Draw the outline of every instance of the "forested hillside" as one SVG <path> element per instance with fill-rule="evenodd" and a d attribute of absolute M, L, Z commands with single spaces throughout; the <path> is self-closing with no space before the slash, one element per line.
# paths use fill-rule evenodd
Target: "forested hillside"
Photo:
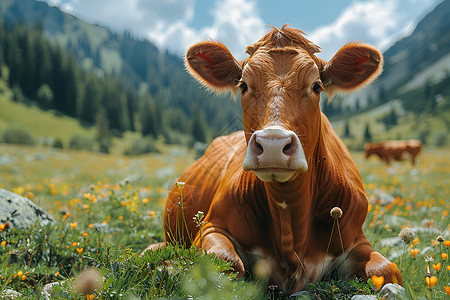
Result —
<path fill-rule="evenodd" d="M 103 27 L 89 24 L 44 3 L 31 0 L 3 0 L 0 4 L 0 17 L 4 19 L 2 38 L 13 50 L 2 47 L 5 64 L 10 71 L 9 82 L 16 92 L 31 101 L 37 101 L 44 108 L 55 109 L 65 114 L 79 118 L 83 124 L 90 125 L 96 124 L 103 114 L 107 116 L 110 127 L 115 134 L 128 130 L 139 130 L 145 135 L 163 136 L 172 143 L 182 138 L 178 135 L 192 136 L 192 141 L 197 140 L 205 142 L 217 135 L 228 131 L 230 122 L 240 117 L 240 103 L 224 99 L 214 99 L 194 82 L 185 71 L 182 58 L 166 53 L 161 53 L 151 42 L 133 37 L 130 33 L 115 33 Z M 51 100 L 43 100 L 43 94 L 51 94 Z M 53 68 L 60 69 L 55 75 Z"/>
<path fill-rule="evenodd" d="M 187 73 L 181 58 L 166 52 L 161 52 L 149 41 L 137 38 L 128 32 L 116 33 L 104 27 L 87 23 L 43 2 L 32 0 L 1 0 L 0 5 L 0 17 L 4 20 L 1 36 L 0 62 L 8 71 L 3 76 L 14 91 L 16 99 L 36 102 L 44 109 L 52 109 L 77 118 L 83 125 L 109 129 L 111 133 L 117 136 L 128 130 L 141 132 L 143 136 L 162 137 L 165 142 L 191 144 L 195 141 L 208 142 L 215 136 L 233 131 L 241 128 L 241 110 L 239 100 L 217 99 L 200 88 Z M 344 130 L 351 123 L 355 123 L 376 140 L 387 138 L 419 138 L 425 141 L 438 130 L 439 136 L 448 136 L 450 131 L 450 34 L 448 30 L 450 23 L 450 0 L 444 0 L 421 21 L 411 35 L 400 40 L 384 53 L 385 62 L 384 71 L 378 80 L 368 88 L 352 96 L 341 99 L 337 96 L 332 102 L 322 101 L 324 111 L 336 125 L 339 132 L 353 140 L 355 135 Z M 439 129 L 426 125 L 430 118 L 436 119 Z M 354 122 L 356 115 L 363 116 L 365 123 Z M 411 122 L 417 118 L 425 122 Z M 364 141 L 358 141 L 358 149 Z M 401 130 L 396 130 L 399 125 L 403 126 Z"/>

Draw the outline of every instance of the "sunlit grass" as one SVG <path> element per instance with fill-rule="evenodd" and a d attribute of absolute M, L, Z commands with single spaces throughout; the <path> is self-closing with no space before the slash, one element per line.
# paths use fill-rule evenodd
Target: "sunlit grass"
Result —
<path fill-rule="evenodd" d="M 150 298 L 195 295 L 214 295 L 218 298 L 225 294 L 231 297 L 258 299 L 276 297 L 271 290 L 265 290 L 263 282 L 247 282 L 234 279 L 228 264 L 210 257 L 205 258 L 198 249 L 185 249 L 176 246 L 141 257 L 139 255 L 149 244 L 163 240 L 162 224 L 163 206 L 170 187 L 193 160 L 193 155 L 184 149 L 166 149 L 165 154 L 154 154 L 136 158 L 83 152 L 61 151 L 0 144 L 0 157 L 4 157 L 0 166 L 0 187 L 25 195 L 52 213 L 58 221 L 54 225 L 23 230 L 0 227 L 0 290 L 7 288 L 19 291 L 26 297 L 37 298 L 36 294 L 44 284 L 57 281 L 63 283 L 60 288 L 55 288 L 55 297 L 70 299 L 86 299 L 85 295 L 72 289 L 73 279 L 88 265 L 100 268 L 103 278 L 100 288 L 92 294 L 95 299 L 107 299 L 121 296 Z M 373 158 L 365 162 L 362 153 L 352 153 L 362 175 L 370 205 L 363 231 L 377 250 L 397 264 L 402 273 L 407 296 L 412 299 L 444 299 L 450 282 L 449 251 L 450 244 L 449 211 L 449 182 L 450 164 L 447 150 L 425 150 L 416 168 L 403 161 L 388 166 Z M 338 297 L 359 293 L 377 293 L 375 285 L 353 281 L 348 283 L 329 282 L 308 286 L 310 294 L 325 295 L 332 293 Z M 404 244 L 398 233 L 407 226 L 416 234 L 414 240 Z"/>

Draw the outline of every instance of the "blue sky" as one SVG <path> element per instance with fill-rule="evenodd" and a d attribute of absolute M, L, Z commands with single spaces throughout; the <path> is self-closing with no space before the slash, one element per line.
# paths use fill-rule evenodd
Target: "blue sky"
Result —
<path fill-rule="evenodd" d="M 65 11 L 91 22 L 107 26 L 117 31 L 129 30 L 138 36 L 152 40 L 160 49 L 183 55 L 188 46 L 198 41 L 208 39 L 219 40 L 226 45 L 237 59 L 243 59 L 245 55 L 245 47 L 259 39 L 269 29 L 268 25 L 279 27 L 285 24 L 289 24 L 304 31 L 310 39 L 322 48 L 322 53 L 318 56 L 328 60 L 347 42 L 358 41 L 369 43 L 379 48 L 383 51 L 388 49 L 396 40 L 410 33 L 420 19 L 435 7 L 442 0 L 279 0 L 275 1 L 265 0 L 45 0 L 52 5 L 59 6 Z"/>

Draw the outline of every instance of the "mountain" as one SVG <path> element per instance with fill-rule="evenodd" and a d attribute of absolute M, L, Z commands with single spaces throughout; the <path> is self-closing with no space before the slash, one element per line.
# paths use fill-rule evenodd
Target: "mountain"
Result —
<path fill-rule="evenodd" d="M 53 43 L 61 45 L 66 51 L 73 52 L 82 68 L 95 70 L 101 75 L 114 76 L 121 82 L 129 84 L 142 95 L 148 95 L 155 109 L 161 112 L 156 121 L 166 132 L 180 132 L 184 134 L 198 134 L 197 140 L 203 140 L 241 128 L 241 111 L 240 102 L 216 100 L 199 88 L 186 72 L 181 58 L 166 52 L 161 52 L 149 41 L 136 38 L 129 32 L 118 33 L 101 26 L 90 24 L 45 3 L 32 0 L 0 0 L 0 18 L 12 26 L 18 22 L 42 28 L 43 32 Z M 374 133 L 374 139 L 418 137 L 425 141 L 427 137 L 440 132 L 440 136 L 450 135 L 450 30 L 450 0 L 445 0 L 421 20 L 410 35 L 400 40 L 384 53 L 385 62 L 384 71 L 377 81 L 369 87 L 340 101 L 332 101 L 330 106 L 324 105 L 323 110 L 337 126 L 338 131 L 348 122 L 357 124 L 348 128 L 362 128 L 370 120 L 371 129 Z M 142 105 L 136 104 L 130 108 L 131 114 L 142 114 Z M 148 124 L 139 124 L 136 128 L 147 126 L 155 126 L 153 121 Z M 173 140 L 178 140 L 175 134 Z"/>
<path fill-rule="evenodd" d="M 432 80 L 440 75 L 439 71 L 450 70 L 450 0 L 445 0 L 438 5 L 420 21 L 411 35 L 398 41 L 384 53 L 385 63 L 384 71 L 379 80 L 379 84 L 386 90 L 395 89 L 401 86 L 405 88 L 411 89 L 420 85 L 424 85 L 427 80 Z M 427 72 L 428 69 L 432 68 L 436 65 L 439 65 L 437 72 Z M 413 87 L 411 81 L 415 83 Z"/>
<path fill-rule="evenodd" d="M 193 122 L 194 114 L 206 122 L 209 137 L 215 136 L 227 130 L 230 122 L 241 115 L 239 102 L 233 101 L 226 102 L 214 100 L 194 82 L 186 72 L 182 58 L 166 52 L 159 51 L 155 45 L 146 40 L 137 38 L 128 32 L 121 33 L 113 32 L 107 28 L 85 22 L 69 14 L 62 12 L 59 8 L 50 6 L 46 3 L 33 0 L 1 0 L 0 5 L 0 18 L 11 26 L 18 22 L 32 26 L 41 27 L 43 32 L 46 37 L 67 51 L 73 52 L 80 65 L 86 69 L 93 69 L 102 74 L 117 77 L 122 82 L 132 86 L 142 95 L 147 94 L 161 103 L 164 116 L 162 121 L 165 126 L 177 131 L 188 131 L 186 124 Z"/>
<path fill-rule="evenodd" d="M 399 40 L 383 53 L 384 59 L 384 71 L 375 82 L 361 91 L 335 99 L 330 104 L 323 107 L 324 112 L 329 116 L 338 133 L 344 133 L 346 128 L 351 128 L 355 133 L 352 141 L 348 139 L 347 144 L 353 144 L 354 148 L 361 149 L 363 142 L 364 130 L 368 125 L 374 134 L 374 140 L 409 138 L 417 138 L 427 143 L 442 146 L 450 143 L 450 78 L 450 0 L 444 0 L 421 20 L 411 34 Z"/>

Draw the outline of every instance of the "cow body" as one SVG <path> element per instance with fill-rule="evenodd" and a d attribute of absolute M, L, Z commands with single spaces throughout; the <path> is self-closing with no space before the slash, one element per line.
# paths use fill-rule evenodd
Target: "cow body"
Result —
<path fill-rule="evenodd" d="M 167 200 L 164 218 L 166 242 L 181 242 L 188 246 L 194 244 L 230 262 L 240 276 L 252 275 L 255 264 L 263 260 L 270 268 L 270 282 L 279 286 L 282 291 L 290 293 L 303 289 L 307 283 L 320 280 L 332 273 L 348 278 L 356 275 L 367 280 L 373 275 L 384 276 L 386 282 L 401 282 L 401 276 L 397 268 L 372 248 L 361 229 L 366 216 L 368 205 L 359 173 L 346 148 L 337 136 L 319 106 L 319 93 L 324 91 L 331 95 L 338 90 L 351 90 L 372 80 L 380 70 L 381 54 L 370 46 L 359 44 L 345 45 L 328 64 L 313 54 L 320 49 L 304 38 L 301 31 L 284 27 L 280 30 L 274 29 L 259 41 L 247 48 L 248 58 L 238 63 L 221 43 L 209 42 L 200 43 L 191 47 L 186 56 L 188 69 L 198 80 L 214 90 L 223 91 L 241 89 L 244 131 L 215 139 L 202 157 L 189 168 L 179 179 L 184 185 L 174 185 Z M 334 221 L 329 214 L 333 207 L 340 207 L 344 213 L 339 222 L 340 234 L 336 229 L 332 231 Z M 204 211 L 206 223 L 201 230 L 191 220 L 198 211 Z"/>
<path fill-rule="evenodd" d="M 422 142 L 418 140 L 393 140 L 391 141 L 387 141 L 376 143 L 366 143 L 364 146 L 365 155 L 366 159 L 373 155 L 377 156 L 388 164 L 393 160 L 400 161 L 409 158 L 411 159 L 411 164 L 415 166 L 416 158 L 420 153 L 422 146 Z"/>

